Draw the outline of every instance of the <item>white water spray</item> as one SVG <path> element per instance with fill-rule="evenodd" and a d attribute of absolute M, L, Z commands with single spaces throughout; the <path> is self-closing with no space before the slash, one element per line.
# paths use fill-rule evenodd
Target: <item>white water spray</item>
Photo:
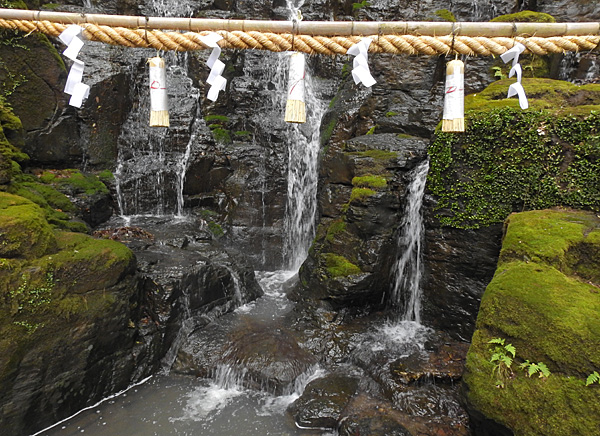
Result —
<path fill-rule="evenodd" d="M 429 161 L 425 161 L 413 171 L 413 179 L 409 185 L 404 214 L 401 225 L 401 230 L 398 242 L 398 248 L 401 253 L 392 272 L 393 278 L 390 299 L 391 303 L 396 306 L 401 306 L 404 300 L 402 316 L 402 321 L 413 321 L 420 324 L 421 296 L 420 282 L 421 276 L 421 244 L 423 228 L 423 221 L 421 211 L 429 165 Z"/>

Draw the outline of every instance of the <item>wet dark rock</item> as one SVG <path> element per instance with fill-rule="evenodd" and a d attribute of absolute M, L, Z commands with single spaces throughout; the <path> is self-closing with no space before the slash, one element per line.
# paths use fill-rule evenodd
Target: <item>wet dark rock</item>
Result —
<path fill-rule="evenodd" d="M 143 298 L 152 303 L 146 317 L 159 327 L 153 331 L 147 341 L 157 341 L 161 350 L 157 357 L 164 358 L 163 365 L 169 367 L 173 364 L 180 346 L 191 332 L 210 323 L 214 318 L 231 311 L 237 307 L 262 295 L 262 291 L 255 278 L 253 269 L 245 264 L 240 254 L 223 248 L 213 241 L 213 235 L 207 230 L 202 230 L 202 223 L 191 219 L 174 220 L 170 217 L 143 218 L 135 222 L 136 226 L 127 228 L 109 227 L 102 231 L 108 238 L 112 234 L 131 248 L 138 258 L 138 270 L 143 282 Z"/>
<path fill-rule="evenodd" d="M 600 8 L 596 2 L 591 2 L 587 0 L 560 0 L 556 1 L 552 0 L 536 0 L 534 6 L 536 11 L 547 13 L 555 17 L 557 22 L 588 22 L 600 19 Z"/>
<path fill-rule="evenodd" d="M 437 345 L 425 355 L 421 353 L 414 353 L 406 357 L 402 357 L 394 361 L 390 365 L 390 370 L 394 379 L 404 384 L 432 381 L 436 383 L 452 383 L 460 381 L 463 371 L 469 344 L 467 343 L 446 343 Z"/>
<path fill-rule="evenodd" d="M 339 430 L 339 434 L 343 436 L 363 435 L 378 436 L 412 436 L 408 429 L 403 426 L 401 422 L 401 415 L 395 411 L 384 401 L 378 401 L 362 393 L 352 401 L 347 408 L 340 422 Z"/>
<path fill-rule="evenodd" d="M 358 434 L 372 435 L 427 436 L 469 436 L 468 420 L 464 412 L 447 414 L 449 410 L 442 410 L 432 406 L 442 398 L 448 396 L 447 390 L 437 388 L 433 385 L 428 385 L 419 391 L 407 392 L 406 403 L 413 405 L 413 411 L 406 410 L 399 406 L 381 398 L 376 398 L 364 393 L 356 395 L 347 407 L 340 422 L 339 431 L 340 435 L 352 436 Z M 414 398 L 415 405 L 411 403 L 410 398 Z M 440 413 L 447 413 L 441 416 Z M 416 406 L 421 402 L 421 406 Z"/>
<path fill-rule="evenodd" d="M 300 276 L 303 287 L 294 294 L 299 298 L 311 297 L 327 301 L 337 307 L 370 305 L 381 305 L 389 288 L 389 279 L 396 246 L 395 232 L 400 221 L 404 192 L 408 183 L 408 174 L 425 156 L 426 140 L 415 137 L 407 137 L 389 133 L 360 136 L 345 142 L 342 149 L 331 145 L 323 159 L 321 170 L 321 182 L 318 199 L 322 216 L 313 247 L 300 272 Z M 336 264 L 332 266 L 332 258 Z"/>
<path fill-rule="evenodd" d="M 288 412 L 293 416 L 296 424 L 299 428 L 330 429 L 335 429 L 343 411 L 358 388 L 358 381 L 356 378 L 338 374 L 334 374 L 314 380 L 307 385 L 302 395 L 288 408 Z"/>
<path fill-rule="evenodd" d="M 502 226 L 498 225 L 476 230 L 464 230 L 445 227 L 440 227 L 434 217 L 435 200 L 427 196 L 424 206 L 425 226 L 424 269 L 422 282 L 423 292 L 423 319 L 426 324 L 449 333 L 459 340 L 469 341 L 473 333 L 480 300 L 487 285 L 493 276 L 496 268 L 502 234 Z"/>
<path fill-rule="evenodd" d="M 270 326 L 256 323 L 247 323 L 231 333 L 230 342 L 222 354 L 221 361 L 245 372 L 244 383 L 256 389 L 279 394 L 292 391 L 294 381 L 316 363 L 317 359 L 311 354 L 300 347 L 293 336 L 282 328 L 274 329 Z"/>

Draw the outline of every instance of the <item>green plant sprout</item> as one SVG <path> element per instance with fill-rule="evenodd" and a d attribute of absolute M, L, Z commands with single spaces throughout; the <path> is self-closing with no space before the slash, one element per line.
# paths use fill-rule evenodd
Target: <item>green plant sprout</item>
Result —
<path fill-rule="evenodd" d="M 586 380 L 586 384 L 584 385 L 588 386 L 594 383 L 600 384 L 600 374 L 596 371 L 595 371 L 589 375 Z"/>
<path fill-rule="evenodd" d="M 352 7 L 353 11 L 355 11 L 361 9 L 361 8 L 370 6 L 370 3 L 366 0 L 362 0 L 364 1 L 353 3 L 352 2 Z"/>
<path fill-rule="evenodd" d="M 528 360 L 519 365 L 519 368 L 526 371 L 528 378 L 535 374 L 539 374 L 539 378 L 545 378 L 550 377 L 551 373 L 547 367 L 543 362 L 533 363 Z"/>
<path fill-rule="evenodd" d="M 504 381 L 513 374 L 511 367 L 516 353 L 515 347 L 511 344 L 505 344 L 505 339 L 501 338 L 493 338 L 487 343 L 494 346 L 492 350 L 492 355 L 490 359 L 490 362 L 495 364 L 492 373 L 496 375 L 497 381 L 497 386 L 501 388 L 505 386 Z"/>

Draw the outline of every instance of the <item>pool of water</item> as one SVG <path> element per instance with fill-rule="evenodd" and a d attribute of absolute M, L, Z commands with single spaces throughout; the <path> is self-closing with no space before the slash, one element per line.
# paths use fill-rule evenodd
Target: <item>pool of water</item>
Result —
<path fill-rule="evenodd" d="M 288 436 L 307 435 L 306 431 L 296 428 L 292 420 L 286 413 L 287 407 L 298 397 L 299 393 L 279 397 L 238 387 L 223 388 L 211 380 L 169 375 L 154 377 L 143 384 L 135 387 L 117 397 L 108 400 L 50 429 L 36 434 L 40 436 L 111 435 L 146 436 L 186 435 L 261 436 L 269 435 Z M 318 371 L 313 374 L 313 378 L 319 375 Z"/>
<path fill-rule="evenodd" d="M 35 434 L 37 436 L 71 436 L 84 434 L 94 436 L 116 435 L 139 436 L 193 435 L 238 436 L 294 436 L 310 434 L 330 435 L 326 432 L 316 433 L 297 428 L 285 409 L 299 397 L 307 383 L 325 373 L 322 369 L 316 368 L 297 379 L 295 391 L 289 395 L 275 396 L 268 393 L 246 389 L 234 380 L 226 378 L 226 374 L 215 375 L 214 380 L 174 375 L 157 375 L 140 384 L 93 407 L 89 407 L 67 420 Z M 293 308 L 293 303 L 286 298 L 286 291 L 295 279 L 295 272 L 288 271 L 256 272 L 265 294 L 259 299 L 238 308 L 234 313 L 225 317 L 248 317 L 265 322 L 275 321 Z M 228 322 L 225 318 L 214 322 Z"/>

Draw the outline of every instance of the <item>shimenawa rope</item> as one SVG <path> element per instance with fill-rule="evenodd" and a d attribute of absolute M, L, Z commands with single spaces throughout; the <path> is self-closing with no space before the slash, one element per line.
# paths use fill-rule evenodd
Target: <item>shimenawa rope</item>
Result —
<path fill-rule="evenodd" d="M 420 55 L 475 55 L 486 56 L 502 54 L 519 42 L 527 48 L 526 53 L 542 55 L 572 51 L 594 51 L 600 43 L 600 35 L 572 35 L 545 37 L 528 36 L 498 37 L 447 35 L 438 36 L 382 34 L 371 43 L 369 51 L 375 53 L 383 53 Z M 309 54 L 342 55 L 353 45 L 361 40 L 363 36 L 324 36 L 252 31 L 236 31 L 216 30 L 223 38 L 219 43 L 220 48 L 231 49 L 246 49 L 267 50 L 276 52 L 297 51 Z M 186 32 L 151 30 L 144 28 L 135 29 L 83 23 L 79 25 L 84 28 L 84 35 L 88 40 L 129 47 L 139 47 L 178 51 L 204 50 L 209 48 L 199 39 L 199 35 L 207 35 L 210 31 L 194 32 Z M 68 25 L 46 21 L 10 20 L 0 18 L 0 27 L 17 30 L 28 33 L 40 32 L 57 37 Z"/>

